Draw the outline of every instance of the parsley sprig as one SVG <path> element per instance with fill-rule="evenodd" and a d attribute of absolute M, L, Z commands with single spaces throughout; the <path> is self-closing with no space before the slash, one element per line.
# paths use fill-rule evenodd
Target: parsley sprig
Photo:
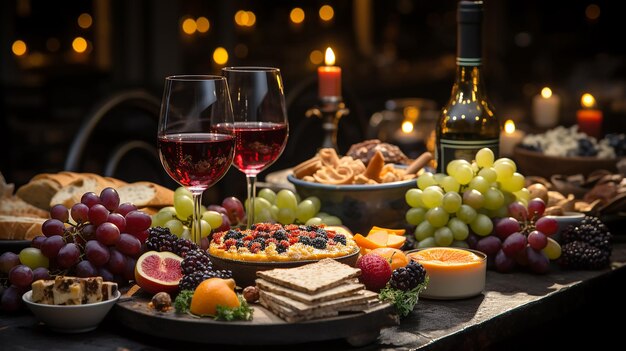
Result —
<path fill-rule="evenodd" d="M 404 317 L 411 313 L 418 301 L 419 293 L 428 285 L 428 276 L 425 281 L 411 290 L 405 291 L 393 288 L 389 284 L 379 292 L 379 299 L 390 303 L 394 306 L 400 317 Z"/>
<path fill-rule="evenodd" d="M 228 321 L 239 320 L 252 320 L 253 316 L 253 310 L 241 294 L 237 294 L 238 298 L 240 302 L 240 306 L 236 307 L 217 306 L 216 311 L 217 311 L 215 316 L 210 316 L 218 320 Z M 174 306 L 177 313 L 188 313 L 194 316 L 197 316 L 190 313 L 190 306 L 194 291 L 190 290 L 182 290 L 175 299 Z"/>

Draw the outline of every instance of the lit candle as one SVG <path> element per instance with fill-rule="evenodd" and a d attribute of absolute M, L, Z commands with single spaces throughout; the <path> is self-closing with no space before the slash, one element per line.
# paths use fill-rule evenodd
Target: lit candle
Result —
<path fill-rule="evenodd" d="M 325 66 L 318 67 L 318 92 L 320 97 L 341 97 L 341 68 L 337 66 L 334 66 L 335 62 L 335 55 L 330 47 L 326 49 L 325 58 Z"/>
<path fill-rule="evenodd" d="M 511 120 L 507 120 L 504 125 L 504 132 L 500 134 L 500 152 L 501 156 L 509 157 L 513 155 L 513 151 L 516 145 L 517 145 L 521 142 L 525 135 L 524 131 L 517 130 L 513 121 Z"/>
<path fill-rule="evenodd" d="M 579 131 L 583 132 L 590 136 L 600 139 L 602 135 L 602 129 L 603 113 L 596 108 L 596 100 L 591 94 L 585 93 L 581 98 L 582 109 L 577 110 L 577 122 Z"/>
<path fill-rule="evenodd" d="M 558 124 L 560 99 L 556 94 L 553 94 L 550 88 L 544 87 L 541 92 L 541 94 L 534 97 L 532 105 L 534 121 L 535 125 L 541 128 L 550 128 L 555 126 Z"/>

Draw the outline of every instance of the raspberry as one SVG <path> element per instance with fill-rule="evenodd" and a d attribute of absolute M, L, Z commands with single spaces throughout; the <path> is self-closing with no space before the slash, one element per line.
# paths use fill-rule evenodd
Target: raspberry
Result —
<path fill-rule="evenodd" d="M 251 253 L 256 253 L 260 251 L 261 249 L 261 245 L 260 243 L 255 241 L 251 241 L 251 243 L 249 247 L 248 248 Z"/>

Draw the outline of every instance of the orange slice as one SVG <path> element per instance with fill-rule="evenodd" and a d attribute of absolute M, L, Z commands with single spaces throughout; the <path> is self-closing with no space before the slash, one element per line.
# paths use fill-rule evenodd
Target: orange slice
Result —
<path fill-rule="evenodd" d="M 355 234 L 353 238 L 358 246 L 362 248 L 369 249 L 373 249 L 386 246 L 383 243 L 382 245 L 378 242 L 372 241 L 369 235 L 366 237 L 358 233 L 356 234 Z"/>
<path fill-rule="evenodd" d="M 402 235 L 389 235 L 388 238 L 387 243 L 387 247 L 399 249 L 403 246 L 406 240 L 406 237 Z"/>
<path fill-rule="evenodd" d="M 434 247 L 410 253 L 408 255 L 423 265 L 428 269 L 427 265 L 442 268 L 445 266 L 452 269 L 476 265 L 480 265 L 485 258 L 481 257 L 470 251 L 456 248 L 444 247 Z"/>
<path fill-rule="evenodd" d="M 378 231 L 385 231 L 389 234 L 398 235 L 404 235 L 406 231 L 405 229 L 393 229 L 375 226 L 374 225 L 370 231 L 370 233 L 372 233 Z"/>
<path fill-rule="evenodd" d="M 370 234 L 365 237 L 360 234 L 356 234 L 354 237 L 355 242 L 362 248 L 371 249 L 389 247 L 398 249 L 402 247 L 406 241 L 406 237 L 402 235 L 390 235 L 387 231 L 379 230 L 380 231 L 370 232 Z"/>

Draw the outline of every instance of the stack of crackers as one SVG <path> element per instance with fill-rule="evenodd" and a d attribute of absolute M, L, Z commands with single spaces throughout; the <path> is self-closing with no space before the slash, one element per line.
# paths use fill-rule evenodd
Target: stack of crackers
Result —
<path fill-rule="evenodd" d="M 257 272 L 256 284 L 260 292 L 260 303 L 275 314 L 288 322 L 295 322 L 327 317 L 336 316 L 341 312 L 367 310 L 375 304 L 380 303 L 376 293 L 366 290 L 363 284 L 358 283 L 357 279 L 361 270 L 328 258 L 314 263 L 294 268 L 269 270 Z"/>

